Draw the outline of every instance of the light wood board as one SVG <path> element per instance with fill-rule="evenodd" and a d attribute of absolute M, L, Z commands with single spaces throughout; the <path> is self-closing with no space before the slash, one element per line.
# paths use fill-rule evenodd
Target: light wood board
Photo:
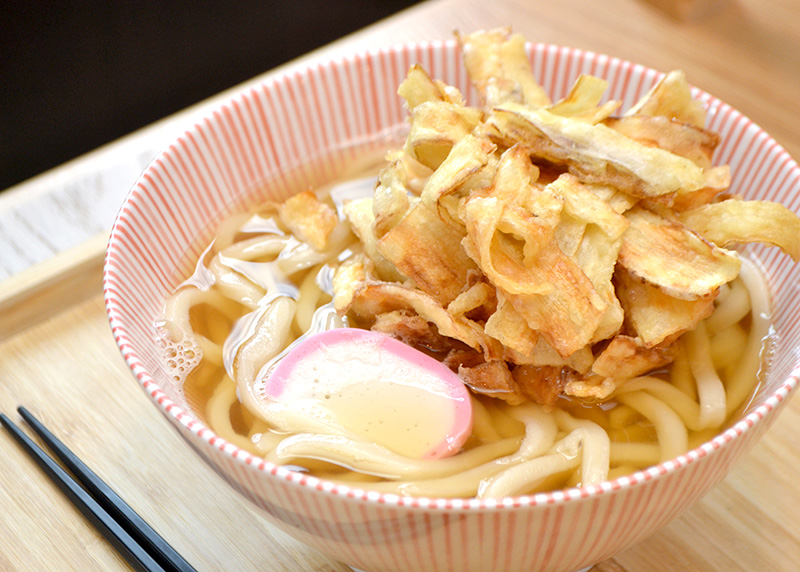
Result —
<path fill-rule="evenodd" d="M 174 134 L 193 122 L 200 111 L 231 95 L 229 91 L 4 193 L 0 199 L 0 277 L 12 276 L 0 284 L 0 410 L 16 418 L 15 407 L 22 403 L 38 415 L 177 547 L 200 570 L 286 570 L 347 571 L 346 567 L 317 554 L 273 529 L 188 447 L 141 390 L 118 353 L 107 324 L 101 299 L 102 231 L 110 228 L 116 207 L 147 160 Z M 260 81 L 292 68 L 358 50 L 404 41 L 452 38 L 452 32 L 510 24 L 530 40 L 568 45 L 629 59 L 660 70 L 684 69 L 690 81 L 734 106 L 767 130 L 795 157 L 800 156 L 800 108 L 795 101 L 800 90 L 800 4 L 795 0 L 722 0 L 700 18 L 680 21 L 661 8 L 670 0 L 434 0 L 419 5 L 252 80 Z M 764 438 L 719 486 L 672 524 L 640 544 L 593 568 L 597 572 L 797 570 L 800 556 L 800 488 L 796 485 L 800 472 L 800 400 L 794 397 Z M 0 436 L 0 571 L 123 570 L 128 568 L 27 458 L 4 431 Z"/>

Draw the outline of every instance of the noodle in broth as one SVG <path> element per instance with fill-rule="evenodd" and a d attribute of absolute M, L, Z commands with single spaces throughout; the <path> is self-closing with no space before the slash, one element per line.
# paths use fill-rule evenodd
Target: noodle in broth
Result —
<path fill-rule="evenodd" d="M 769 336 L 769 304 L 765 280 L 754 264 L 744 258 L 740 276 L 720 291 L 713 314 L 680 340 L 672 365 L 632 380 L 618 388 L 612 400 L 590 404 L 562 396 L 553 407 L 531 402 L 513 406 L 486 396 L 472 395 L 474 423 L 471 435 L 461 452 L 443 460 L 410 459 L 369 441 L 325 433 L 301 424 L 289 433 L 275 431 L 271 427 L 292 425 L 293 419 L 264 417 L 258 395 L 270 366 L 306 334 L 349 325 L 347 317 L 338 316 L 332 305 L 332 277 L 337 266 L 362 248 L 341 214 L 342 194 L 351 199 L 355 188 L 371 193 L 374 176 L 316 192 L 339 212 L 340 219 L 326 248 L 320 251 L 297 239 L 280 221 L 275 206 L 227 219 L 200 260 L 195 271 L 168 300 L 159 330 L 174 352 L 176 346 L 191 364 L 175 374 L 182 382 L 187 401 L 216 433 L 234 444 L 272 462 L 296 467 L 325 479 L 350 483 L 381 492 L 430 497 L 498 497 L 597 483 L 642 469 L 682 454 L 719 433 L 753 393 L 764 359 L 764 348 Z"/>
<path fill-rule="evenodd" d="M 754 394 L 770 351 L 768 286 L 754 263 L 721 246 L 732 242 L 765 241 L 800 259 L 796 246 L 800 219 L 780 204 L 763 205 L 722 196 L 730 186 L 730 170 L 711 161 L 720 136 L 707 130 L 703 103 L 694 100 L 682 71 L 670 72 L 627 112 L 615 116 L 621 101 L 603 101 L 608 81 L 581 75 L 566 98 L 553 103 L 533 75 L 523 38 L 502 29 L 457 35 L 470 81 L 480 96 L 481 107 L 469 106 L 461 92 L 413 65 L 398 90 L 410 113 L 403 149 L 388 154 L 375 183 L 377 169 L 226 219 L 191 275 L 168 299 L 159 329 L 174 376 L 191 407 L 220 437 L 275 464 L 291 466 L 329 480 L 403 496 L 495 498 L 598 483 L 678 457 L 722 431 Z M 268 397 L 266 381 L 275 365 L 308 335 L 340 327 L 362 327 L 393 335 L 444 362 L 470 390 L 473 430 L 458 453 L 438 459 L 417 459 L 343 429 L 324 416 L 305 415 Z M 696 227 L 733 218 L 738 222 L 710 239 Z M 369 415 L 378 416 L 384 403 L 375 402 Z M 788 232 L 762 232 L 769 226 Z"/>

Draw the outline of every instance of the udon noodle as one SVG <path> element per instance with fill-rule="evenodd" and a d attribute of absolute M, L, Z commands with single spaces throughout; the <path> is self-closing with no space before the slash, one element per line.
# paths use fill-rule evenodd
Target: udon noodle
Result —
<path fill-rule="evenodd" d="M 521 38 L 496 31 L 461 38 L 468 70 L 485 106 L 468 107 L 457 89 L 433 80 L 415 65 L 399 90 L 410 110 L 410 130 L 402 149 L 389 153 L 384 168 L 301 193 L 225 220 L 189 278 L 168 298 L 159 328 L 174 377 L 192 408 L 220 437 L 258 456 L 327 479 L 387 493 L 433 497 L 499 497 L 598 483 L 678 457 L 719 433 L 749 403 L 768 360 L 770 333 L 768 288 L 755 263 L 723 246 L 735 242 L 767 242 L 790 252 L 800 233 L 797 217 L 783 206 L 722 198 L 731 180 L 727 167 L 712 167 L 711 155 L 720 137 L 704 129 L 705 114 L 679 72 L 670 74 L 626 114 L 612 117 L 620 102 L 600 103 L 605 81 L 582 76 L 566 99 L 552 104 L 532 78 Z M 264 400 L 265 384 L 274 366 L 308 335 L 343 326 L 369 328 L 398 338 L 450 366 L 470 390 L 473 429 L 460 451 L 443 459 L 412 458 L 382 444 Z M 708 239 L 696 226 L 717 234 Z M 713 215 L 727 223 L 714 228 Z"/>
<path fill-rule="evenodd" d="M 175 369 L 190 403 L 215 432 L 235 445 L 278 464 L 287 464 L 322 477 L 398 494 L 443 497 L 497 497 L 600 482 L 674 458 L 717 434 L 753 394 L 764 360 L 765 341 L 769 339 L 769 303 L 765 281 L 756 266 L 745 258 L 738 278 L 721 289 L 713 314 L 680 341 L 671 366 L 632 380 L 616 390 L 615 398 L 598 404 L 562 397 L 552 407 L 531 403 L 512 405 L 490 397 L 473 394 L 474 428 L 464 450 L 448 459 L 424 460 L 407 458 L 372 443 L 317 433 L 304 426 L 289 435 L 271 430 L 271 420 L 258 417 L 252 404 L 265 371 L 303 335 L 349 324 L 332 309 L 332 276 L 337 265 L 360 251 L 361 246 L 344 219 L 340 219 L 328 247 L 320 252 L 295 238 L 277 216 L 277 204 L 227 220 L 200 260 L 193 275 L 168 299 L 161 328 L 165 339 L 182 341 L 201 360 L 186 374 Z M 317 193 L 341 214 L 342 206 L 335 186 Z M 370 192 L 374 177 L 355 182 Z M 345 186 L 351 199 L 353 183 Z"/>

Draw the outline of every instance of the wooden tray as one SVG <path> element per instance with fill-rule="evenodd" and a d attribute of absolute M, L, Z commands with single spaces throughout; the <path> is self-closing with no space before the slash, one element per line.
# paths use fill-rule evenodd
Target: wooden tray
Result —
<path fill-rule="evenodd" d="M 183 440 L 136 383 L 117 350 L 106 319 L 101 292 L 102 256 L 106 237 L 100 237 L 0 284 L 0 410 L 16 419 L 15 407 L 25 405 L 56 433 L 198 569 L 234 571 L 267 570 L 344 572 L 351 570 L 288 537 L 270 525 L 219 477 Z M 592 568 L 594 572 L 687 570 L 710 571 L 795 570 L 800 556 L 800 495 L 797 484 L 800 450 L 795 428 L 800 427 L 800 400 L 793 400 L 751 454 L 737 465 L 724 481 L 674 523 L 633 548 Z M 0 567 L 3 571 L 60 570 L 128 570 L 127 566 L 7 435 L 1 435 L 0 444 Z"/>

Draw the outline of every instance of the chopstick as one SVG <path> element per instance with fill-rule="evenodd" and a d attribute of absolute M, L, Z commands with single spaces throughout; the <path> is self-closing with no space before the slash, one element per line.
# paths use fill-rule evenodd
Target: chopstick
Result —
<path fill-rule="evenodd" d="M 19 407 L 18 412 L 55 455 L 74 474 L 75 480 L 55 461 L 4 414 L 0 412 L 0 421 L 51 479 L 92 524 L 127 561 L 137 572 L 196 572 L 194 568 L 182 557 L 106 484 L 24 407 Z"/>

